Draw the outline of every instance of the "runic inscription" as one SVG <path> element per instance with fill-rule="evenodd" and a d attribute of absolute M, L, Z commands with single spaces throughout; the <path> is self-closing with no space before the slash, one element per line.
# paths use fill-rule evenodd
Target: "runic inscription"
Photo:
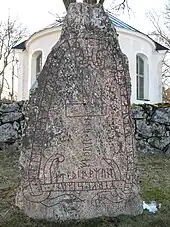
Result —
<path fill-rule="evenodd" d="M 27 121 L 23 141 L 22 152 L 20 160 L 23 172 L 21 187 L 16 200 L 18 205 L 32 218 L 58 220 L 91 218 L 101 216 L 115 216 L 121 214 L 139 214 L 141 210 L 141 205 L 138 195 L 138 190 L 136 182 L 136 161 L 133 126 L 130 111 L 130 102 L 131 88 L 127 57 L 121 52 L 118 42 L 116 32 L 102 7 L 98 5 L 92 6 L 80 3 L 71 5 L 65 20 L 61 37 L 57 44 L 53 48 L 38 79 L 38 87 L 31 94 L 27 108 L 26 115 Z"/>
<path fill-rule="evenodd" d="M 93 191 L 97 190 L 97 191 L 101 190 L 101 191 L 105 190 L 109 191 L 115 189 L 115 185 L 117 182 L 118 187 L 122 186 L 121 190 L 122 189 L 123 189 L 124 184 L 123 180 L 122 182 L 111 181 L 107 181 L 83 182 L 74 182 L 70 181 L 72 182 L 62 182 L 54 184 L 48 185 L 49 184 L 43 185 L 42 186 L 42 191 L 46 192 L 49 191 L 49 192 L 54 191 L 62 191 L 60 192 L 67 191 Z"/>

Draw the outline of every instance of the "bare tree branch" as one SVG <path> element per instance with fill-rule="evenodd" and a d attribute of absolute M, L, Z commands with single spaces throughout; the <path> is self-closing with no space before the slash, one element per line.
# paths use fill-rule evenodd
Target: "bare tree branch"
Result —
<path fill-rule="evenodd" d="M 131 10 L 132 10 L 129 5 L 128 0 L 124 0 L 120 1 L 116 0 L 112 0 L 112 6 L 111 7 L 113 12 L 115 12 L 115 13 L 124 11 L 126 9 L 128 13 L 129 15 Z"/>
<path fill-rule="evenodd" d="M 18 19 L 12 20 L 13 19 L 9 15 L 6 21 L 0 21 L 0 99 L 2 99 L 2 95 L 5 85 L 9 90 L 10 88 L 9 83 L 7 77 L 6 72 L 9 66 L 13 64 L 16 60 L 14 53 L 13 46 L 14 46 L 22 39 L 26 36 L 26 29 L 16 20 Z"/>
<path fill-rule="evenodd" d="M 129 12 L 130 8 L 128 4 L 128 0 L 122 0 L 120 3 L 116 4 L 114 8 L 116 8 L 114 9 L 118 11 L 120 10 L 124 10 L 126 7 Z M 105 1 L 106 0 L 83 0 L 83 3 L 86 3 L 94 5 L 95 4 L 99 4 L 103 5 Z M 70 4 L 71 3 L 76 3 L 76 0 L 63 0 L 64 6 L 65 4 L 66 11 L 67 11 Z"/>
<path fill-rule="evenodd" d="M 164 11 L 163 15 L 159 15 L 154 11 L 149 12 L 147 15 L 151 22 L 154 28 L 154 31 L 149 34 L 149 35 L 153 37 L 159 42 L 166 46 L 166 47 L 170 49 L 170 39 L 169 35 L 170 23 L 170 0 L 169 3 L 165 8 L 165 13 Z M 164 101 L 169 102 L 170 102 L 170 92 L 167 92 L 167 89 L 170 85 L 170 60 L 169 58 L 170 54 L 170 50 L 168 50 L 165 55 L 162 62 L 162 72 L 163 90 L 163 95 Z M 161 21 L 163 18 L 164 22 Z M 168 97 L 169 95 L 169 99 Z"/>

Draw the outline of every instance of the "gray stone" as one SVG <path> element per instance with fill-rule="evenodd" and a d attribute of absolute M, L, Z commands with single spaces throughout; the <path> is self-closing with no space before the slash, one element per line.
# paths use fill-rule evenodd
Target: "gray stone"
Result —
<path fill-rule="evenodd" d="M 19 123 L 15 121 L 13 124 L 13 128 L 17 131 L 19 130 L 20 126 L 20 124 Z"/>
<path fill-rule="evenodd" d="M 20 123 L 21 129 L 21 133 L 24 137 L 24 133 L 26 125 L 26 120 L 22 120 Z"/>
<path fill-rule="evenodd" d="M 148 135 L 152 136 L 152 129 L 151 125 L 148 125 L 145 119 L 141 120 L 142 119 L 136 121 L 136 136 L 139 135 L 139 136 L 144 138 L 148 137 Z"/>
<path fill-rule="evenodd" d="M 17 103 L 13 103 L 9 104 L 2 103 L 0 107 L 0 112 L 12 112 L 20 110 L 19 109 L 19 107 Z"/>
<path fill-rule="evenodd" d="M 158 108 L 155 112 L 152 117 L 152 120 L 159 123 L 164 124 L 170 125 L 170 108 L 168 107 L 163 107 L 161 108 L 162 107 Z"/>
<path fill-rule="evenodd" d="M 148 143 L 149 143 L 151 147 L 159 149 L 162 151 L 167 150 L 165 150 L 168 144 L 169 146 L 170 142 L 170 137 L 161 137 L 163 138 L 156 137 L 152 137 L 154 138 L 150 138 L 148 139 Z"/>
<path fill-rule="evenodd" d="M 8 113 L 2 114 L 1 119 L 3 123 L 12 122 L 19 120 L 21 120 L 23 116 L 24 115 L 20 112 L 12 112 Z"/>
<path fill-rule="evenodd" d="M 166 130 L 170 132 L 170 125 L 165 125 Z"/>
<path fill-rule="evenodd" d="M 132 117 L 135 119 L 144 119 L 144 111 L 142 107 L 140 106 L 134 106 L 134 108 L 133 106 L 131 110 L 132 112 Z"/>
<path fill-rule="evenodd" d="M 135 137 L 137 140 L 137 148 L 138 152 L 147 154 L 151 154 L 158 155 L 156 154 L 164 155 L 168 155 L 169 153 L 170 141 L 170 107 L 159 106 L 155 105 L 149 105 L 143 104 L 145 105 L 136 106 L 136 105 L 132 107 L 132 114 L 135 121 Z M 142 118 L 143 115 L 143 120 Z"/>
<path fill-rule="evenodd" d="M 27 108 L 26 115 L 27 122 L 20 160 L 23 170 L 23 176 L 21 182 L 21 187 L 16 198 L 16 204 L 28 215 L 33 218 L 57 221 L 62 220 L 92 218 L 102 216 L 116 216 L 122 214 L 136 215 L 142 212 L 142 205 L 139 198 L 136 171 L 136 153 L 134 139 L 134 131 L 130 111 L 130 102 L 131 90 L 130 77 L 128 69 L 128 61 L 125 55 L 120 50 L 116 31 L 102 7 L 98 5 L 93 6 L 80 4 L 71 4 L 63 26 L 62 34 L 59 41 L 53 48 L 38 79 L 38 86 L 31 94 Z"/>
<path fill-rule="evenodd" d="M 5 124 L 4 124 L 0 126 L 0 143 L 9 142 L 11 143 L 15 141 L 18 137 L 17 133 L 13 128 L 13 126 L 9 123 Z"/>
<path fill-rule="evenodd" d="M 170 145 L 165 152 L 164 154 L 169 157 L 170 157 Z"/>
<path fill-rule="evenodd" d="M 138 140 L 136 144 L 137 151 L 141 154 L 144 153 L 142 154 L 149 155 L 156 155 L 154 154 L 162 155 L 162 150 L 159 149 L 155 147 L 152 147 L 149 143 L 144 140 Z"/>
<path fill-rule="evenodd" d="M 139 120 L 140 119 L 136 120 L 136 139 L 137 137 L 142 139 L 143 138 L 157 137 L 161 137 L 166 135 L 166 130 L 165 125 L 161 125 L 151 121 L 147 121 L 147 119 L 141 119 Z"/>
<path fill-rule="evenodd" d="M 26 101 L 22 100 L 20 101 L 18 101 L 17 104 L 21 107 L 23 107 Z"/>
<path fill-rule="evenodd" d="M 136 148 L 138 152 L 139 151 L 141 153 L 147 153 L 147 149 L 148 143 L 147 145 L 146 141 L 142 140 L 138 140 L 136 144 Z"/>

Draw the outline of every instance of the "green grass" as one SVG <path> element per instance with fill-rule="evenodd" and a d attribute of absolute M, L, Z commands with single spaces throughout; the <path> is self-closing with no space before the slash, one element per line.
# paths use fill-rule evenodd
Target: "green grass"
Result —
<path fill-rule="evenodd" d="M 169 175 L 170 167 L 170 157 L 156 156 L 139 156 L 139 168 L 140 176 L 139 178 L 141 186 L 141 192 L 140 192 L 142 199 L 148 202 L 154 199 L 157 203 L 161 203 L 161 207 L 156 214 L 148 213 L 146 210 L 142 215 L 134 217 L 126 216 L 120 216 L 116 218 L 99 218 L 90 220 L 59 223 L 51 223 L 43 221 L 36 221 L 24 215 L 15 205 L 15 196 L 16 190 L 19 184 L 19 170 L 18 166 L 19 153 L 15 151 L 6 151 L 0 153 L 0 216 L 1 214 L 0 226 L 5 227 L 170 227 L 170 173 Z"/>

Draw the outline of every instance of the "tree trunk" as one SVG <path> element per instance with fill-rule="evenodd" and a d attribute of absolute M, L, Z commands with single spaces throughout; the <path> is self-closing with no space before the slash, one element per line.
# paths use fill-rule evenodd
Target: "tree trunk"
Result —
<path fill-rule="evenodd" d="M 5 79 L 4 77 L 4 73 L 0 76 L 2 76 L 0 87 L 0 100 L 2 100 L 2 95 L 4 87 L 4 83 Z"/>

